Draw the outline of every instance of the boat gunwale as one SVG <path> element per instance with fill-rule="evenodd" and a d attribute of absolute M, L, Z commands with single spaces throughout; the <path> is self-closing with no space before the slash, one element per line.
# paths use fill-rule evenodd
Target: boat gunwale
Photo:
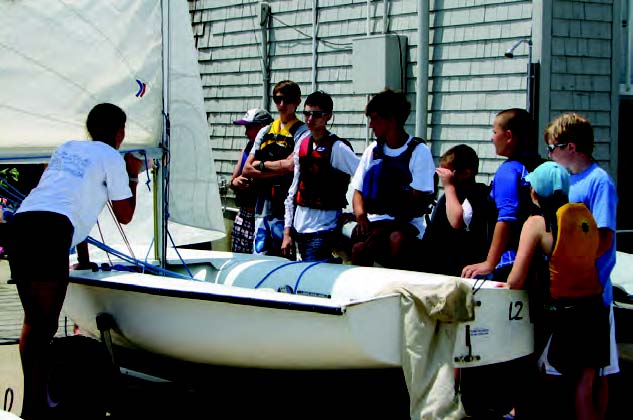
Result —
<path fill-rule="evenodd" d="M 320 305 L 308 303 L 273 300 L 247 296 L 226 295 L 207 291 L 200 291 L 176 289 L 172 289 L 119 282 L 115 282 L 103 281 L 99 279 L 71 275 L 69 280 L 71 284 L 79 284 L 84 286 L 127 291 L 165 297 L 172 297 L 185 299 L 209 301 L 241 305 L 256 306 L 264 308 L 288 310 L 317 313 L 328 315 L 343 316 L 346 312 L 346 305 Z M 256 290 L 254 289 L 244 289 L 247 290 Z"/>

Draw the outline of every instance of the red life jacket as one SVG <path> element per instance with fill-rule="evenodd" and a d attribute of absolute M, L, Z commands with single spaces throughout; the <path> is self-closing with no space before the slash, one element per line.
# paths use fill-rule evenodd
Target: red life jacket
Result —
<path fill-rule="evenodd" d="M 299 157 L 300 171 L 299 184 L 296 199 L 297 204 L 306 207 L 327 210 L 340 210 L 347 205 L 346 195 L 351 177 L 346 173 L 331 166 L 332 148 L 337 141 L 341 141 L 352 150 L 351 143 L 330 133 L 327 138 L 315 148 L 313 136 L 303 140 L 299 148 Z"/>

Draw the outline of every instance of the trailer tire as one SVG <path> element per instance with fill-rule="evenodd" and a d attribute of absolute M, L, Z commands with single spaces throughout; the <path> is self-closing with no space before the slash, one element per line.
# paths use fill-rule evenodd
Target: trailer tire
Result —
<path fill-rule="evenodd" d="M 54 339 L 51 345 L 50 358 L 50 365 L 51 369 L 48 376 L 48 391 L 49 407 L 54 414 L 55 418 L 74 419 L 101 419 L 106 417 L 106 413 L 111 410 L 118 373 L 104 344 L 95 339 L 84 336 L 77 335 Z"/>

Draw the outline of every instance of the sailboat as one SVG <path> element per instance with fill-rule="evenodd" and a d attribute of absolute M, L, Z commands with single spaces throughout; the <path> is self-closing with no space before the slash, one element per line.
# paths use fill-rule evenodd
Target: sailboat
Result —
<path fill-rule="evenodd" d="M 69 139 L 85 139 L 84 122 L 88 110 L 98 102 L 114 102 L 127 112 L 126 138 L 121 149 L 138 153 L 153 169 L 139 175 L 144 193 L 139 193 L 137 214 L 125 233 L 136 246 L 143 237 L 147 243 L 135 249 L 133 262 L 123 257 L 133 253 L 118 246 L 122 239 L 102 237 L 100 232 L 109 231 L 106 213 L 93 236 L 110 247 L 111 263 L 105 269 L 72 271 L 64 311 L 87 336 L 101 337 L 96 316 L 106 312 L 113 320 L 111 335 L 114 345 L 189 362 L 213 365 L 275 369 L 381 369 L 412 365 L 408 355 L 421 337 L 445 339 L 439 358 L 450 366 L 465 367 L 504 362 L 530 354 L 534 345 L 526 292 L 506 289 L 491 281 L 471 281 L 426 273 L 325 263 L 291 262 L 281 258 L 169 247 L 219 239 L 225 231 L 189 14 L 185 1 L 57 1 L 43 7 L 35 0 L 0 2 L 0 158 L 6 161 L 45 161 L 58 145 Z M 437 337 L 440 326 L 451 331 Z M 155 213 L 155 222 L 142 212 Z"/>

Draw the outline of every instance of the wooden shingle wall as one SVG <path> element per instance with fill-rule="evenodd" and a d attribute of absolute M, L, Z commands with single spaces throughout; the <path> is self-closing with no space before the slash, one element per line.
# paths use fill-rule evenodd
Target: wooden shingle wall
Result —
<path fill-rule="evenodd" d="M 476 149 L 481 159 L 480 180 L 487 183 L 500 163 L 490 142 L 492 119 L 499 110 L 512 107 L 525 107 L 527 78 L 527 46 L 518 47 L 512 60 L 504 57 L 504 52 L 517 41 L 532 34 L 532 1 L 508 0 L 431 0 L 430 5 L 429 95 L 428 138 L 435 158 L 454 144 L 467 143 Z M 261 33 L 257 17 L 258 1 L 198 0 L 189 2 L 198 50 L 214 156 L 220 176 L 229 177 L 245 139 L 243 128 L 232 124 L 246 109 L 260 106 L 262 93 Z M 358 154 L 365 148 L 366 123 L 363 111 L 367 100 L 366 95 L 354 94 L 352 76 L 352 39 L 367 35 L 367 2 L 358 0 L 318 0 L 318 37 L 317 86 L 334 97 L 335 113 L 333 132 L 351 141 Z M 269 35 L 271 80 L 269 92 L 278 80 L 289 79 L 298 82 L 305 97 L 311 90 L 313 0 L 271 0 L 272 18 Z M 417 54 L 417 0 L 394 0 L 390 2 L 388 32 L 407 36 L 406 85 L 408 98 L 415 106 L 415 78 L 418 71 Z M 383 32 L 383 1 L 371 1 L 371 34 Z M 415 132 L 415 108 L 406 126 L 410 133 Z"/>
<path fill-rule="evenodd" d="M 614 0 L 574 1 L 554 0 L 552 4 L 551 46 L 550 117 L 552 119 L 564 112 L 574 111 L 586 116 L 593 125 L 596 144 L 593 156 L 614 175 L 617 161 L 614 157 L 617 152 L 613 146 L 617 140 L 617 124 L 614 124 L 614 114 L 618 111 L 613 90 L 617 85 L 619 74 L 613 64 L 613 31 L 615 8 Z"/>

